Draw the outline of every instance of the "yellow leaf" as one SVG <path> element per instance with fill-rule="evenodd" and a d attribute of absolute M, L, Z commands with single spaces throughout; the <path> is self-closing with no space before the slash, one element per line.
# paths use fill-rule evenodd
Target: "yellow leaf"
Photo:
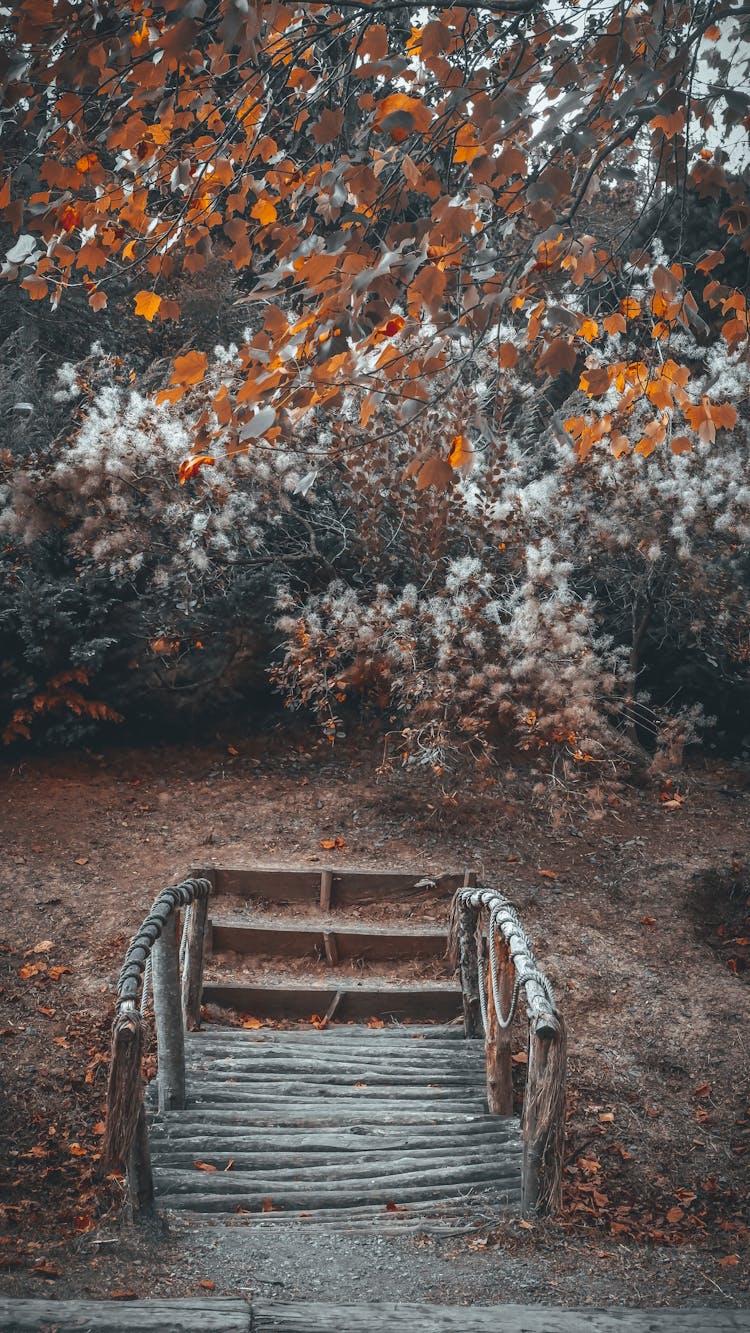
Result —
<path fill-rule="evenodd" d="M 255 218 L 263 225 L 268 225 L 277 220 L 277 211 L 275 205 L 268 199 L 258 199 L 251 210 L 251 216 Z"/>
<path fill-rule="evenodd" d="M 475 454 L 473 446 L 464 435 L 460 434 L 452 438 L 448 462 L 453 469 L 471 468 L 475 460 Z"/>
<path fill-rule="evenodd" d="M 591 318 L 585 318 L 582 322 L 577 333 L 590 343 L 599 335 L 599 326 L 597 322 Z"/>
<path fill-rule="evenodd" d="M 161 304 L 161 297 L 155 293 L 144 290 L 140 290 L 135 297 L 135 313 L 150 322 L 153 320 Z"/>
<path fill-rule="evenodd" d="M 620 312 L 628 319 L 635 319 L 641 312 L 641 306 L 639 302 L 633 298 L 629 297 L 625 297 L 620 302 Z"/>

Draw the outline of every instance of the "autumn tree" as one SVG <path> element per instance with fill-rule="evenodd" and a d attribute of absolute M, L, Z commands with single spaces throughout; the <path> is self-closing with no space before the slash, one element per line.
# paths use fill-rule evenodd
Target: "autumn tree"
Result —
<path fill-rule="evenodd" d="M 711 648 L 707 607 L 721 589 L 723 652 L 742 660 L 745 626 L 728 624 L 742 599 L 746 519 L 742 364 L 746 354 L 750 206 L 746 197 L 748 8 L 739 3 L 608 3 L 372 4 L 118 3 L 21 1 L 3 19 L 1 64 L 7 111 L 0 190 L 7 280 L 65 327 L 84 303 L 109 331 L 110 353 L 125 319 L 148 335 L 132 363 L 112 368 L 100 403 L 97 377 L 69 367 L 79 413 L 66 440 L 9 485 L 6 530 L 23 540 L 50 522 L 78 563 L 98 552 L 124 578 L 151 531 L 169 553 L 169 577 L 186 586 L 222 587 L 247 556 L 266 573 L 266 605 L 281 599 L 286 640 L 278 676 L 293 701 L 314 702 L 335 732 L 338 699 L 369 687 L 434 763 L 447 731 L 480 752 L 491 717 L 511 718 L 524 744 L 561 746 L 575 765 L 599 764 L 649 717 L 637 696 L 652 637 Z M 200 641 L 197 592 L 171 630 L 160 602 L 147 603 L 152 641 Z M 137 465 L 126 435 L 101 423 L 130 413 L 137 439 L 138 493 L 123 469 Z M 230 522 L 234 513 L 252 513 L 252 543 Z M 444 629 L 457 616 L 467 621 L 451 651 Z M 147 560 L 136 573 L 140 598 L 152 586 Z M 370 648 L 353 634 L 357 618 L 370 625 Z M 198 306 L 228 315 L 198 324 Z"/>
<path fill-rule="evenodd" d="M 311 408 L 339 403 L 346 384 L 363 388 L 363 423 L 388 406 L 406 424 L 428 403 L 437 371 L 455 370 L 484 343 L 496 344 L 498 371 L 510 353 L 497 344 L 498 321 L 510 317 L 521 331 L 538 382 L 586 367 L 591 409 L 580 417 L 573 438 L 610 438 L 664 361 L 674 334 L 700 326 L 678 227 L 672 252 L 651 268 L 645 307 L 649 345 L 635 376 L 605 342 L 637 314 L 622 267 L 631 256 L 634 224 L 630 209 L 606 239 L 591 233 L 586 221 L 593 200 L 634 182 L 641 212 L 665 189 L 722 199 L 720 244 L 690 265 L 706 276 L 707 300 L 723 314 L 722 335 L 734 350 L 747 338 L 746 292 L 722 282 L 726 243 L 735 236 L 746 250 L 750 215 L 741 178 L 728 169 L 746 139 L 747 8 L 732 3 L 537 4 L 527 0 L 422 8 L 348 0 L 340 6 L 222 3 L 100 4 L 22 0 L 5 19 L 4 93 L 17 121 L 5 154 L 2 213 L 16 232 L 4 270 L 36 300 L 60 301 L 66 289 L 82 284 L 95 311 L 106 306 L 110 286 L 125 268 L 136 275 L 135 311 L 148 321 L 180 319 L 173 286 L 179 271 L 196 274 L 218 255 L 240 271 L 250 300 L 262 301 L 263 323 L 243 349 L 247 374 L 234 396 L 220 394 L 204 424 L 204 436 L 231 417 L 239 449 L 290 435 Z M 732 411 L 709 397 L 693 402 L 688 380 L 654 406 L 649 438 L 662 441 L 732 424 Z M 177 359 L 168 392 L 175 400 L 199 380 L 206 366 L 204 347 Z M 484 442 L 497 438 L 501 374 L 470 434 Z M 404 353 L 403 336 L 422 331 L 419 351 Z M 603 413 L 597 404 L 615 386 L 613 409 Z M 644 266 L 648 261 L 647 238 L 639 237 Z"/>

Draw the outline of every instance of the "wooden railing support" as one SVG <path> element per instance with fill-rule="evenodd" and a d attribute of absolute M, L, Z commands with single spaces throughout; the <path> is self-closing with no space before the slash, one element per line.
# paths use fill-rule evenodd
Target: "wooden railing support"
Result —
<path fill-rule="evenodd" d="M 562 1206 L 562 1175 L 566 1101 L 566 1043 L 565 1030 L 561 1016 L 557 1020 L 557 1031 L 550 1036 L 551 1017 L 544 1023 L 530 1023 L 527 1073 L 523 1117 L 522 1213 L 525 1217 L 534 1212 L 555 1213 Z"/>
<path fill-rule="evenodd" d="M 460 909 L 459 926 L 459 960 L 463 1007 L 465 1038 L 480 1038 L 483 1034 L 479 989 L 478 950 L 477 929 L 478 925 L 479 909 L 462 902 Z M 476 874 L 467 870 L 464 877 L 464 887 L 473 887 L 476 882 Z"/>
<path fill-rule="evenodd" d="M 487 1030 L 485 1040 L 485 1055 L 488 1111 L 493 1114 L 513 1115 L 513 1096 L 510 1027 L 502 1028 L 498 1021 L 494 999 L 491 970 L 489 965 L 486 970 L 487 992 Z M 498 989 L 503 1015 L 509 1014 L 513 994 L 515 971 L 507 943 L 495 931 L 495 952 L 498 969 Z"/>
<path fill-rule="evenodd" d="M 185 1063 L 184 1036 L 175 914 L 171 914 L 165 923 L 161 934 L 154 944 L 152 950 L 153 1001 L 157 1038 L 158 1062 L 158 1108 L 160 1113 L 168 1110 L 183 1109 L 185 1105 Z"/>
<path fill-rule="evenodd" d="M 126 1174 L 128 1193 L 133 1220 L 145 1220 L 154 1214 L 154 1184 L 151 1163 L 149 1138 L 145 1107 L 141 1102 L 135 1133 L 134 1141 L 127 1159 Z"/>
<path fill-rule="evenodd" d="M 190 1031 L 200 1027 L 200 1019 L 204 958 L 204 950 L 208 904 L 208 898 L 205 897 L 194 901 L 191 907 L 187 938 L 187 953 L 186 966 L 182 990 L 182 1011 L 185 1030 Z"/>

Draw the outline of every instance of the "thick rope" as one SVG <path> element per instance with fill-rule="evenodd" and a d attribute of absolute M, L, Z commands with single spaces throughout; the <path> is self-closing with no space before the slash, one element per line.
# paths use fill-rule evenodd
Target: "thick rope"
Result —
<path fill-rule="evenodd" d="M 209 879 L 187 879 L 181 884 L 162 890 L 153 903 L 150 912 L 131 941 L 120 971 L 117 986 L 116 1011 L 127 1001 L 137 1002 L 139 986 L 154 944 L 161 935 L 171 915 L 179 908 L 187 908 L 192 902 L 207 897 L 212 889 Z"/>
<path fill-rule="evenodd" d="M 499 892 L 481 887 L 459 889 L 454 896 L 451 910 L 447 953 L 454 966 L 458 964 L 461 909 L 464 905 L 489 911 L 488 923 L 490 976 L 495 1010 L 500 1028 L 508 1029 L 515 1016 L 521 991 L 530 982 L 535 982 L 543 992 L 549 1004 L 552 1015 L 558 1016 L 553 989 L 546 975 L 538 968 L 528 936 L 513 905 Z M 518 938 L 515 949 L 511 943 L 511 958 L 517 970 L 508 1014 L 503 1014 L 499 990 L 495 935 L 504 926 L 511 928 Z M 487 1031 L 486 973 L 480 948 L 478 954 L 478 971 L 481 1015 L 485 1031 Z M 531 964 L 520 970 L 516 960 L 518 954 L 524 954 Z"/>
<path fill-rule="evenodd" d="M 141 995 L 140 1008 L 141 1017 L 145 1017 L 147 1010 L 150 993 L 152 970 L 152 960 L 150 952 L 145 963 L 143 974 Z"/>

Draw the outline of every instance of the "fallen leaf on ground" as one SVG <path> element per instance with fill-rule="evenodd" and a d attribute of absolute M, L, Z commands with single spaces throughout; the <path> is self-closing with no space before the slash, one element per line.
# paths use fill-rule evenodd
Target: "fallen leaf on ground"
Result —
<path fill-rule="evenodd" d="M 214 1172 L 218 1169 L 215 1165 L 196 1160 L 194 1163 L 194 1167 L 198 1170 L 208 1172 Z"/>
<path fill-rule="evenodd" d="M 202 1288 L 208 1291 L 214 1291 L 216 1285 L 213 1280 L 201 1280 L 198 1285 Z"/>

